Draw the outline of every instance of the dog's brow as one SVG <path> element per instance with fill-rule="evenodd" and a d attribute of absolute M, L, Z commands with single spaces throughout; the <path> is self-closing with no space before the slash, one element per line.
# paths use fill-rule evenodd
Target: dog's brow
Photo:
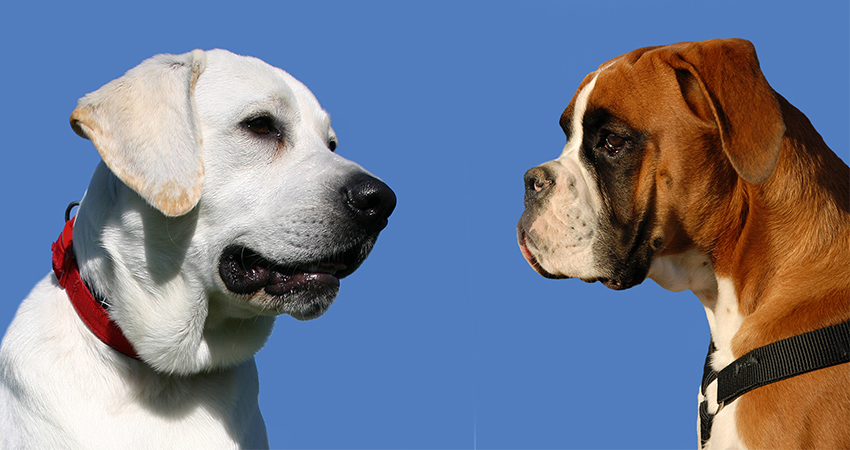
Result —
<path fill-rule="evenodd" d="M 260 99 L 246 103 L 239 111 L 237 119 L 240 122 L 246 119 L 262 115 L 267 115 L 281 122 L 285 125 L 290 125 L 301 120 L 300 111 L 294 98 L 286 98 L 286 96 L 275 95 L 271 95 Z"/>

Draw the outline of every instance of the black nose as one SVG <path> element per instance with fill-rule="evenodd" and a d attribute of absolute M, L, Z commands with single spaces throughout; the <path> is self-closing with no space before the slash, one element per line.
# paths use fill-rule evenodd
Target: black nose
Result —
<path fill-rule="evenodd" d="M 396 195 L 385 183 L 373 177 L 364 174 L 351 179 L 343 189 L 343 193 L 345 201 L 358 223 L 370 232 L 379 232 L 387 225 L 387 220 L 396 206 Z"/>
<path fill-rule="evenodd" d="M 528 170 L 524 175 L 525 193 L 525 204 L 527 208 L 531 203 L 544 197 L 551 191 L 550 187 L 554 184 L 554 178 L 548 170 L 541 166 L 539 166 Z"/>

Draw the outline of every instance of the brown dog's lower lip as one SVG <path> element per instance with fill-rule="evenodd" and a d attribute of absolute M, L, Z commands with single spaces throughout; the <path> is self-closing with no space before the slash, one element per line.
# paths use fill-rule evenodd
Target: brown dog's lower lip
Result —
<path fill-rule="evenodd" d="M 518 226 L 518 241 L 521 252 L 523 256 L 532 268 L 537 272 L 546 277 L 545 271 L 541 269 L 539 264 L 528 248 L 526 242 L 526 234 L 522 226 Z"/>
<path fill-rule="evenodd" d="M 546 278 L 555 279 L 570 278 L 565 276 L 552 274 L 542 268 L 538 261 L 536 259 L 531 253 L 526 244 L 526 234 L 521 224 L 517 226 L 518 234 L 518 242 L 521 252 L 528 263 L 537 273 Z"/>
<path fill-rule="evenodd" d="M 527 261 L 533 266 L 536 262 L 532 263 L 534 259 L 527 247 L 526 242 L 526 238 L 524 230 L 520 230 L 519 234 L 520 234 L 518 241 L 519 241 L 519 246 L 522 254 Z"/>

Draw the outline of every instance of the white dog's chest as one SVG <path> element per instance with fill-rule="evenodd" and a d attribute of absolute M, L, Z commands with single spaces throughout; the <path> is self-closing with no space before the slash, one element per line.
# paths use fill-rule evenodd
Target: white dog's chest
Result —
<path fill-rule="evenodd" d="M 2 352 L 4 366 L 16 368 L 0 376 L 0 403 L 7 407 L 0 415 L 0 425 L 6 431 L 0 440 L 3 448 L 258 448 L 268 447 L 264 423 L 257 404 L 258 382 L 256 367 L 252 360 L 230 369 L 188 377 L 171 377 L 158 374 L 143 364 L 122 356 L 111 355 L 106 358 L 118 358 L 117 364 L 105 365 L 102 356 L 112 351 L 95 339 L 79 320 L 64 291 L 57 287 L 52 274 L 39 283 L 22 305 L 20 315 L 12 324 Z M 32 321 L 33 317 L 49 318 L 49 321 Z M 32 373 L 41 374 L 38 378 L 28 377 Z"/>

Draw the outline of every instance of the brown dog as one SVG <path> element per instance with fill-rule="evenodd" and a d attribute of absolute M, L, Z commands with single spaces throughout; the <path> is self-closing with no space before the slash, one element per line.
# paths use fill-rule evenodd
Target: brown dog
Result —
<path fill-rule="evenodd" d="M 848 357 L 850 301 L 850 170 L 827 146 L 806 117 L 771 88 L 762 73 L 752 43 L 733 38 L 639 49 L 607 62 L 586 77 L 560 119 L 568 141 L 560 157 L 526 172 L 525 211 L 518 224 L 518 241 L 523 254 L 535 270 L 547 277 L 599 281 L 613 289 L 626 289 L 650 278 L 671 291 L 692 290 L 705 306 L 714 343 L 701 396 L 704 446 L 712 448 L 850 447 L 850 365 L 843 363 Z M 736 359 L 772 343 L 841 323 L 812 348 L 837 354 L 828 367 L 750 387 L 736 400 L 719 400 L 715 372 L 733 377 L 758 367 L 767 358 L 752 352 L 745 361 Z M 781 353 L 770 361 L 793 365 L 795 358 Z"/>

